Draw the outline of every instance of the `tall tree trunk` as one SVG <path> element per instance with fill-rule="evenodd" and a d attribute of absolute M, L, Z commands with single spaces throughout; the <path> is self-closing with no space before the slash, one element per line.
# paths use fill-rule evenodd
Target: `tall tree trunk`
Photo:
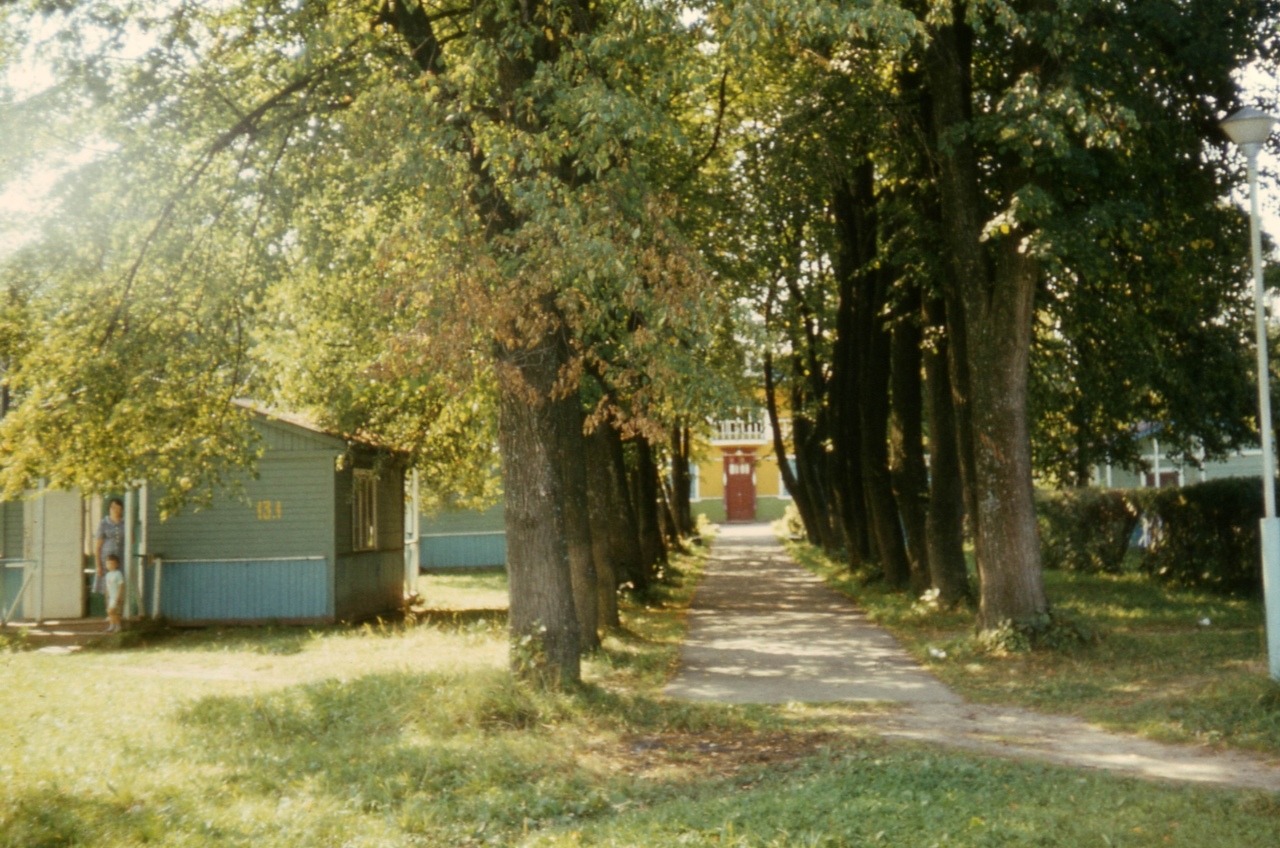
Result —
<path fill-rule="evenodd" d="M 926 55 L 926 76 L 930 84 L 935 132 L 947 141 L 936 145 L 945 240 L 952 259 L 965 326 L 964 356 L 971 378 L 968 388 L 973 434 L 982 440 L 974 443 L 973 483 L 975 547 L 980 579 L 979 628 L 989 631 L 1008 621 L 1018 626 L 1032 626 L 1047 614 L 1033 504 L 1027 409 L 1027 376 L 1036 270 L 1032 260 L 1019 250 L 1020 232 L 998 238 L 992 246 L 996 259 L 990 260 L 981 237 L 986 218 L 979 186 L 978 159 L 969 130 L 971 34 L 964 23 L 962 4 L 956 3 L 952 22 L 936 27 Z"/>
<path fill-rule="evenodd" d="M 674 551 L 683 554 L 688 552 L 683 543 L 674 510 L 670 482 L 660 471 L 656 469 L 659 524 L 665 548 L 669 554 Z"/>
<path fill-rule="evenodd" d="M 560 407 L 565 404 L 577 405 L 577 398 L 554 400 L 553 391 L 562 366 L 567 362 L 567 349 L 557 332 L 547 332 L 533 347 L 499 350 L 499 448 L 503 466 L 510 597 L 509 625 L 513 640 L 512 665 L 518 675 L 564 686 L 580 680 L 580 636 L 566 541 L 565 482 L 561 467 L 566 440 L 559 433 L 568 417 Z"/>
<path fill-rule="evenodd" d="M 776 394 L 777 387 L 774 379 L 772 353 L 766 350 L 763 363 L 766 412 L 770 425 L 774 452 L 778 460 L 779 474 L 784 486 L 791 496 L 809 542 L 826 549 L 826 535 L 818 517 L 812 494 L 807 486 L 801 484 L 796 470 L 787 459 L 789 455 L 781 425 Z M 828 521 L 825 516 L 822 521 Z"/>
<path fill-rule="evenodd" d="M 828 396 L 831 428 L 831 490 L 850 569 L 858 569 L 864 562 L 876 561 L 865 498 L 864 471 L 861 458 L 861 419 L 857 406 L 861 391 L 858 368 L 853 307 L 855 288 L 852 273 L 839 275 L 839 298 Z"/>
<path fill-rule="evenodd" d="M 678 537 L 691 538 L 696 534 L 696 528 L 693 518 L 691 502 L 691 480 L 690 463 L 692 442 L 689 428 L 679 423 L 672 424 L 670 449 L 672 467 L 670 500 Z"/>
<path fill-rule="evenodd" d="M 833 205 L 839 241 L 837 272 L 841 277 L 840 331 L 852 334 L 849 349 L 832 369 L 843 367 L 853 373 L 847 380 L 856 390 L 856 394 L 843 399 L 844 427 L 856 416 L 857 432 L 840 431 L 841 439 L 848 439 L 859 458 L 863 497 L 883 575 L 891 586 L 904 587 L 909 583 L 910 572 L 900 520 L 890 481 L 888 445 L 890 359 L 891 339 L 883 317 L 890 281 L 886 271 L 875 264 L 878 257 L 878 224 L 875 213 L 874 172 L 869 160 L 854 168 L 848 178 L 836 187 Z M 857 408 L 849 410 L 851 401 Z"/>
<path fill-rule="evenodd" d="M 923 336 L 920 326 L 920 292 L 917 287 L 911 292 L 906 305 L 912 311 L 897 322 L 892 331 L 891 377 L 890 470 L 894 493 L 906 535 L 911 587 L 918 594 L 930 586 L 926 524 L 928 508 L 928 478 L 923 445 L 922 349 Z"/>
<path fill-rule="evenodd" d="M 651 578 L 658 568 L 667 563 L 667 554 L 662 535 L 659 515 L 657 470 L 650 443 L 641 435 L 634 440 L 636 462 L 633 477 L 632 489 L 643 568 Z"/>
<path fill-rule="evenodd" d="M 616 437 L 616 431 L 607 423 L 601 423 L 586 437 L 587 451 L 588 513 L 591 524 L 592 557 L 595 567 L 599 624 L 606 629 L 620 626 L 617 593 L 622 577 L 639 571 L 638 540 L 636 536 L 629 501 L 619 489 L 613 462 L 611 436 Z M 620 495 L 625 501 L 619 503 Z"/>
<path fill-rule="evenodd" d="M 890 474 L 887 435 L 890 409 L 889 394 L 889 379 L 890 339 L 882 327 L 870 331 L 875 338 L 868 346 L 868 358 L 864 372 L 863 393 L 859 406 L 862 421 L 860 445 L 865 497 L 884 578 L 890 586 L 901 588 L 910 584 L 910 571 L 901 521 L 893 491 Z"/>
<path fill-rule="evenodd" d="M 564 478 L 565 535 L 576 611 L 579 625 L 580 646 L 583 651 L 593 651 L 599 647 L 599 618 L 596 569 L 593 554 L 586 461 L 587 444 L 583 431 L 584 418 L 578 397 L 575 393 L 556 404 L 563 419 L 559 424 L 558 435 L 563 441 L 560 452 L 562 474 Z"/>
<path fill-rule="evenodd" d="M 963 545 L 964 491 L 960 473 L 959 448 L 948 363 L 948 338 L 944 331 L 946 323 L 946 308 L 939 298 L 930 298 L 925 305 L 925 319 L 928 326 L 938 331 L 924 348 L 924 359 L 927 411 L 930 426 L 929 441 L 930 466 L 929 485 L 929 504 L 926 529 L 931 583 L 938 593 L 938 603 L 946 609 L 972 600 Z"/>

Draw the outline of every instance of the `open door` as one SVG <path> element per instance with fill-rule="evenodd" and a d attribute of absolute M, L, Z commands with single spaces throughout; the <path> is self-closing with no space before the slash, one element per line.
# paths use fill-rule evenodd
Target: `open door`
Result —
<path fill-rule="evenodd" d="M 82 543 L 83 535 L 83 510 L 80 494 L 73 492 L 47 490 L 24 503 L 24 557 L 27 561 L 27 587 L 23 601 L 23 617 L 39 621 L 51 619 L 82 618 L 85 613 Z"/>

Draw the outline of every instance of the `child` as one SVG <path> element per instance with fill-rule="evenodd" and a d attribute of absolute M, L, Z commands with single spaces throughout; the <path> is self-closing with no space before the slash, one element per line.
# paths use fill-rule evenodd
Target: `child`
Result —
<path fill-rule="evenodd" d="M 111 633 L 120 632 L 124 597 L 124 577 L 120 569 L 120 558 L 114 554 L 110 554 L 106 558 L 105 592 L 108 621 L 106 632 Z"/>

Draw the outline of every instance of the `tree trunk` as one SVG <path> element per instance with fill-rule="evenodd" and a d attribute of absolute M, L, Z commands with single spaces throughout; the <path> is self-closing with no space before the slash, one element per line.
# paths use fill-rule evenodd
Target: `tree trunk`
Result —
<path fill-rule="evenodd" d="M 889 338 L 882 328 L 876 328 L 869 333 L 875 337 L 868 346 L 869 353 L 859 408 L 862 419 L 860 446 L 865 496 L 879 559 L 885 580 L 891 587 L 904 588 L 910 583 L 910 572 L 902 526 L 890 478 L 887 434 L 890 408 L 889 399 Z"/>
<path fill-rule="evenodd" d="M 917 287 L 911 293 L 907 303 L 912 312 L 898 321 L 892 331 L 891 356 L 891 407 L 889 449 L 890 475 L 907 542 L 911 587 L 918 595 L 930 586 L 926 524 L 928 508 L 928 477 L 923 446 L 922 348 L 923 336 L 920 326 L 920 293 Z"/>
<path fill-rule="evenodd" d="M 586 466 L 587 443 L 583 431 L 584 418 L 578 396 L 574 393 L 556 404 L 562 418 L 556 434 L 562 441 L 560 453 L 561 469 L 564 479 L 565 533 L 575 606 L 579 624 L 580 646 L 583 651 L 593 651 L 599 647 L 599 619 L 597 579 L 589 512 L 589 499 Z"/>
<path fill-rule="evenodd" d="M 549 331 L 533 347 L 499 351 L 499 448 L 503 465 L 510 604 L 509 623 L 513 644 L 511 663 L 516 674 L 552 685 L 568 685 L 580 680 L 580 636 L 566 541 L 565 480 L 561 470 L 565 441 L 559 434 L 567 417 L 559 407 L 567 402 L 577 406 L 577 399 L 553 400 L 553 391 L 561 366 L 567 361 L 567 349 L 558 334 Z"/>
<path fill-rule="evenodd" d="M 770 425 L 774 452 L 778 460 L 779 474 L 785 488 L 790 494 L 805 531 L 808 541 L 825 549 L 825 535 L 819 521 L 813 498 L 808 487 L 801 484 L 797 472 L 787 460 L 789 454 L 781 427 L 776 394 L 776 382 L 773 375 L 773 362 L 771 352 L 765 350 L 763 363 L 766 412 Z"/>
<path fill-rule="evenodd" d="M 614 473 L 610 431 L 616 438 L 616 432 L 608 423 L 600 423 L 587 438 L 588 513 L 591 524 L 592 557 L 595 567 L 599 625 L 607 629 L 620 626 L 617 593 L 622 575 L 639 570 L 637 543 L 628 500 L 619 505 L 619 493 Z"/>
<path fill-rule="evenodd" d="M 667 558 L 659 521 L 658 488 L 657 471 L 650 444 L 642 435 L 634 440 L 636 462 L 633 477 L 633 502 L 636 510 L 637 526 L 643 569 L 651 579 L 659 567 L 666 564 Z"/>
<path fill-rule="evenodd" d="M 1017 625 L 1036 625 L 1048 612 L 1040 561 L 1040 547 L 1035 513 L 1027 409 L 1028 373 L 1033 314 L 1033 300 L 1037 271 L 1033 263 L 1012 244 L 1006 244 L 995 269 L 995 290 L 989 298 L 973 292 L 966 300 L 966 315 L 984 312 L 978 332 L 970 331 L 969 372 L 984 377 L 971 383 L 974 432 L 983 434 L 983 449 L 974 449 L 977 510 L 975 549 L 981 583 L 979 626 L 987 631 L 1009 621 Z"/>
<path fill-rule="evenodd" d="M 849 567 L 855 569 L 875 558 L 864 494 L 865 488 L 860 451 L 861 439 L 861 421 L 857 406 L 860 391 L 853 311 L 854 285 L 852 274 L 841 274 L 839 278 L 839 297 L 829 390 L 829 399 L 831 431 L 831 454 L 829 458 L 833 478 L 831 488 L 836 513 L 844 540 Z"/>
<path fill-rule="evenodd" d="M 833 205 L 839 242 L 837 272 L 842 282 L 837 332 L 850 334 L 850 341 L 833 368 L 850 372 L 842 382 L 857 390 L 851 396 L 841 392 L 842 421 L 838 436 L 857 452 L 863 489 L 861 493 L 884 578 L 893 587 L 906 587 L 910 575 L 902 529 L 890 479 L 888 450 L 889 392 L 891 339 L 883 317 L 890 281 L 886 271 L 878 265 L 878 224 L 875 213 L 874 172 L 870 161 L 863 162 L 836 188 Z M 847 430 L 856 417 L 856 431 Z"/>
<path fill-rule="evenodd" d="M 1026 417 L 1028 364 L 1036 270 L 1032 260 L 1019 249 L 1022 232 L 996 237 L 994 263 L 986 254 L 982 236 L 986 218 L 979 186 L 978 159 L 969 130 L 971 34 L 963 22 L 963 13 L 957 3 L 952 21 L 935 29 L 926 57 L 926 72 L 932 95 L 933 121 L 937 137 L 947 141 L 936 145 L 944 236 L 953 263 L 965 333 L 963 359 L 971 379 L 968 388 L 972 429 L 974 434 L 972 496 L 977 506 L 972 517 L 980 583 L 979 628 L 989 631 L 1008 621 L 1017 626 L 1035 626 L 1049 611 L 1041 574 L 1032 492 L 1029 436 Z"/>
<path fill-rule="evenodd" d="M 690 461 L 692 447 L 690 429 L 678 423 L 671 426 L 671 460 L 672 466 L 670 499 L 678 536 L 686 538 L 692 538 L 696 532 L 691 503 L 691 484 Z"/>
<path fill-rule="evenodd" d="M 927 412 L 930 425 L 929 444 L 930 461 L 929 504 L 926 527 L 931 583 L 938 593 L 938 603 L 945 608 L 973 600 L 963 548 L 964 492 L 961 479 L 958 444 L 948 361 L 948 337 L 940 331 L 924 349 Z M 938 299 L 930 299 L 925 306 L 925 320 L 932 329 L 943 330 L 946 320 L 945 305 Z"/>

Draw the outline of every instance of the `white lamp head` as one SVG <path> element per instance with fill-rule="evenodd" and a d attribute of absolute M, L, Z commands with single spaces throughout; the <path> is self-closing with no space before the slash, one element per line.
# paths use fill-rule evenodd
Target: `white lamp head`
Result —
<path fill-rule="evenodd" d="M 1232 142 L 1243 147 L 1263 144 L 1271 134 L 1273 126 L 1277 123 L 1277 118 L 1253 107 L 1244 107 L 1220 122 L 1220 127 Z"/>

